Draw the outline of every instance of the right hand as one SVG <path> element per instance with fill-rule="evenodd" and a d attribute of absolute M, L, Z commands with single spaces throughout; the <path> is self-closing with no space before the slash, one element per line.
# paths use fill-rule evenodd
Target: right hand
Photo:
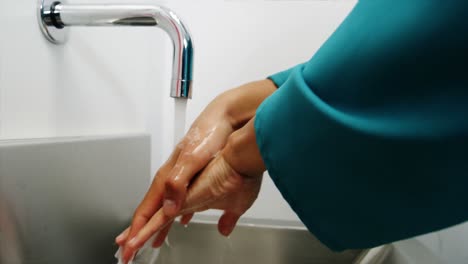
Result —
<path fill-rule="evenodd" d="M 178 215 L 185 200 L 188 186 L 193 178 L 208 164 L 225 145 L 228 138 L 234 131 L 240 128 L 254 116 L 257 108 L 261 102 L 275 91 L 276 87 L 272 81 L 264 80 L 247 84 L 238 88 L 227 91 L 211 102 L 194 122 L 186 135 L 176 147 L 170 157 L 158 171 L 145 197 L 138 207 L 133 217 L 131 227 L 116 238 L 117 244 L 124 245 L 126 241 L 135 237 L 157 211 L 162 208 L 165 215 L 172 218 Z M 162 242 L 170 229 L 170 225 L 161 231 L 155 241 L 155 245 Z M 182 216 L 181 222 L 185 224 L 189 222 L 192 214 Z"/>

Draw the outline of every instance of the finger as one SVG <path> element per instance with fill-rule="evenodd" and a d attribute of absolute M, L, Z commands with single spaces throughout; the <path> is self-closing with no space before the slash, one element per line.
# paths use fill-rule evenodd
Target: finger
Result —
<path fill-rule="evenodd" d="M 219 207 L 227 206 L 218 202 L 224 197 L 242 186 L 243 178 L 241 177 L 232 177 L 228 176 L 231 172 L 230 168 L 227 165 L 222 157 L 218 157 L 212 161 L 194 181 L 191 185 L 188 191 L 186 200 L 185 200 L 181 214 L 183 215 L 208 209 L 224 209 Z"/>
<path fill-rule="evenodd" d="M 124 263 L 127 263 L 134 256 L 138 249 L 129 248 L 128 245 L 134 238 L 138 232 L 140 230 L 148 223 L 149 219 L 145 216 L 144 216 L 139 215 L 135 216 L 132 222 L 132 225 L 129 232 L 129 235 L 123 247 L 122 256 Z"/>
<path fill-rule="evenodd" d="M 232 128 L 229 123 L 216 122 L 218 123 L 209 129 L 205 128 L 201 136 L 195 132 L 196 128 L 190 130 L 185 139 L 186 146 L 180 154 L 176 164 L 169 177 L 166 183 L 164 210 L 167 215 L 174 217 L 178 214 L 185 199 L 187 188 L 191 181 L 197 174 L 201 170 L 209 163 L 224 146 L 226 143 L 226 139 L 231 132 L 232 134 Z"/>
<path fill-rule="evenodd" d="M 155 213 L 161 208 L 162 204 L 162 200 L 164 192 L 164 181 L 166 177 L 175 164 L 179 155 L 181 151 L 180 143 L 175 149 L 168 160 L 166 162 L 157 172 L 150 187 L 143 200 L 138 207 L 134 215 L 130 229 L 126 239 L 123 252 L 125 252 L 125 248 L 128 241 L 133 239 L 138 233 L 148 222 Z M 133 253 L 126 253 L 128 254 L 123 254 L 124 260 L 128 261 L 131 256 L 133 256 Z"/>
<path fill-rule="evenodd" d="M 165 186 L 164 206 L 163 206 L 165 214 L 169 216 L 174 217 L 179 214 L 182 205 L 186 197 L 187 188 L 192 180 L 197 174 L 201 170 L 210 162 L 213 157 L 205 152 L 196 155 L 192 153 L 181 154 L 177 162 L 166 181 Z"/>
<path fill-rule="evenodd" d="M 160 231 L 159 232 L 157 236 L 152 245 L 155 248 L 157 248 L 161 247 L 165 240 L 172 226 L 173 222 L 172 222 L 169 224 Z"/>
<path fill-rule="evenodd" d="M 122 233 L 118 235 L 115 239 L 116 244 L 120 245 L 118 246 L 123 246 L 125 243 L 128 237 L 130 231 L 130 227 L 129 227 L 125 229 Z"/>
<path fill-rule="evenodd" d="M 164 181 L 166 177 L 172 169 L 176 162 L 177 158 L 181 151 L 179 145 L 173 152 L 170 157 L 162 167 L 158 171 L 155 176 L 151 185 L 144 198 L 140 204 L 135 212 L 130 229 L 128 237 L 133 238 L 138 232 L 160 208 L 162 204 L 162 200 L 164 191 Z"/>
<path fill-rule="evenodd" d="M 226 237 L 230 235 L 234 229 L 240 217 L 240 215 L 230 212 L 225 212 L 221 217 L 218 222 L 218 230 L 222 235 L 226 236 Z"/>
<path fill-rule="evenodd" d="M 160 167 L 163 168 L 168 168 L 168 171 L 166 172 L 170 172 L 170 171 L 174 166 L 176 164 L 182 150 L 183 150 L 184 146 L 184 145 L 183 141 L 176 145 L 176 146 L 169 157 L 167 161 Z"/>
<path fill-rule="evenodd" d="M 147 241 L 156 233 L 173 221 L 174 218 L 169 217 L 164 214 L 163 210 L 158 210 L 153 216 L 147 224 L 139 230 L 135 237 L 131 238 L 129 242 L 127 242 L 124 248 L 123 252 L 123 256 L 124 260 L 127 260 L 144 245 L 146 241 Z"/>
<path fill-rule="evenodd" d="M 190 214 L 186 214 L 182 216 L 180 220 L 180 224 L 184 225 L 188 225 L 194 215 L 194 213 L 188 213 Z"/>

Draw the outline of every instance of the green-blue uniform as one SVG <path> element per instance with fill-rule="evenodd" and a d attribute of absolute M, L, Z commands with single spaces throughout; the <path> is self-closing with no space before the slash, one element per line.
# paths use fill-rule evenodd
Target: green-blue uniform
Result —
<path fill-rule="evenodd" d="M 366 248 L 437 230 L 468 220 L 468 16 L 468 1 L 456 0 L 362 0 L 310 61 L 270 77 L 278 87 L 277 91 L 264 102 L 257 111 L 255 126 L 258 145 L 269 173 L 282 194 L 311 232 L 332 249 Z"/>

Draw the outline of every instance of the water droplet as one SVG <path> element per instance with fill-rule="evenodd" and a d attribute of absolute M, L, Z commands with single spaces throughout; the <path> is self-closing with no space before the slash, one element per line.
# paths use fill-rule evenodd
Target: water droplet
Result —
<path fill-rule="evenodd" d="M 169 236 L 167 236 L 165 240 L 165 244 L 166 244 L 168 248 L 173 248 L 173 247 L 170 242 L 169 240 Z"/>

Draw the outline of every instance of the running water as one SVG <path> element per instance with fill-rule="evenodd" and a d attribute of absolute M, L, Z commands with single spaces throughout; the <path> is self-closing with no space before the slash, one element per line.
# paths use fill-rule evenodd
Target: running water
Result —
<path fill-rule="evenodd" d="M 186 114 L 187 104 L 188 99 L 174 98 L 174 111 L 173 134 L 173 145 L 176 146 L 185 135 Z M 139 250 L 134 260 L 133 260 L 128 264 L 151 264 L 155 263 L 158 259 L 159 255 L 159 249 L 155 249 L 151 247 L 152 242 L 156 236 L 152 236 L 154 237 L 148 241 L 143 248 Z M 117 259 L 117 264 L 123 264 L 121 257 L 121 249 L 119 248 L 115 255 Z M 168 237 L 165 242 L 166 246 L 170 249 L 172 247 L 169 242 Z"/>
<path fill-rule="evenodd" d="M 222 252 L 220 257 L 221 257 L 219 264 L 230 263 L 232 262 L 233 256 L 233 246 L 232 241 L 229 236 L 224 238 L 223 245 L 223 247 Z"/>
<path fill-rule="evenodd" d="M 174 146 L 176 146 L 184 136 L 185 134 L 186 117 L 187 103 L 188 99 L 179 98 L 175 98 L 174 111 L 174 126 L 173 131 L 174 139 Z"/>

